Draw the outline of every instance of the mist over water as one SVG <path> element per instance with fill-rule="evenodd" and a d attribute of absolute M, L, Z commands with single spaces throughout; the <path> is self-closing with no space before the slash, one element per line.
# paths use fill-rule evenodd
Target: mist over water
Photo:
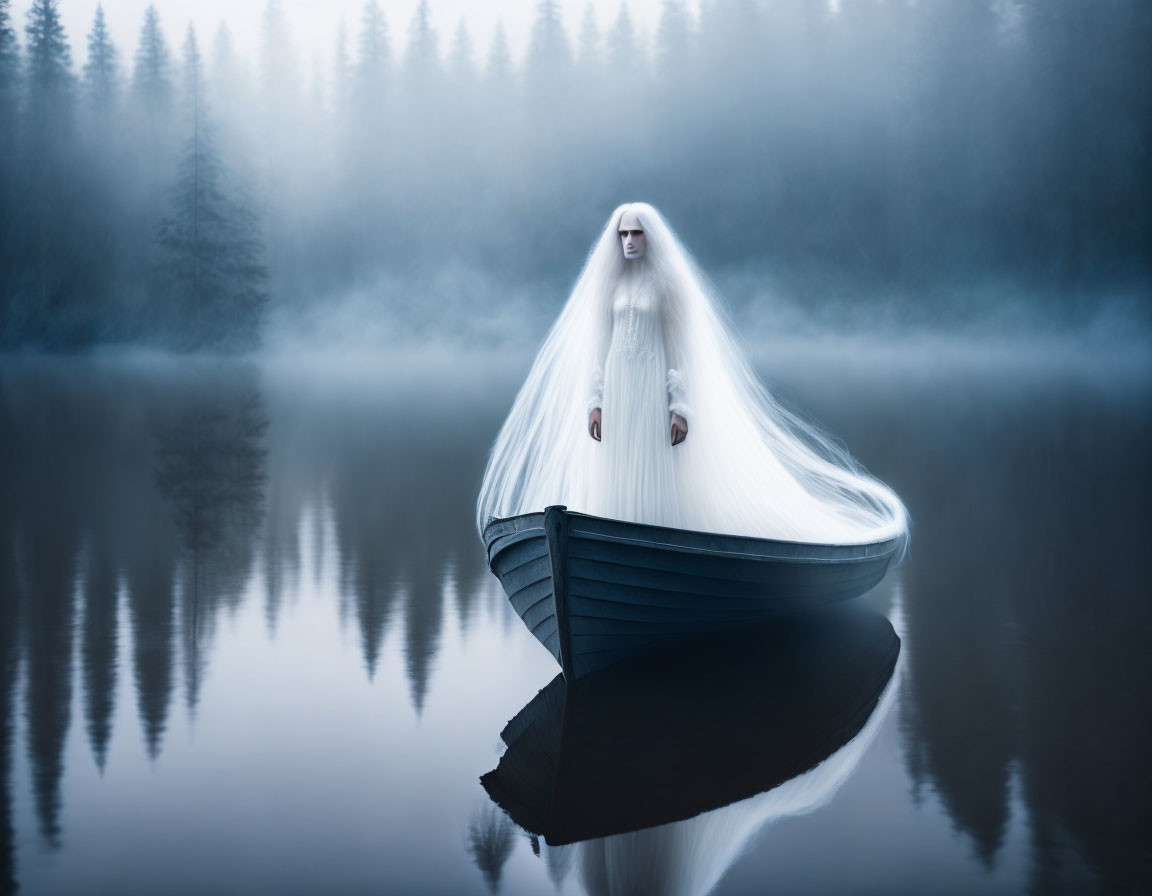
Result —
<path fill-rule="evenodd" d="M 144 18 L 135 42 L 116 41 L 102 18 L 84 35 L 64 32 L 53 0 L 0 26 L 0 219 L 0 341 L 9 347 L 76 348 L 104 342 L 236 351 L 266 344 L 534 343 L 553 319 L 607 215 L 619 202 L 640 199 L 657 205 L 720 287 L 746 335 L 805 332 L 1080 333 L 1146 339 L 1152 314 L 1148 263 L 1152 102 L 1146 52 L 1152 13 L 1138 1 L 1035 0 L 825 3 L 806 0 L 663 2 L 651 31 L 640 31 L 623 4 L 615 17 L 565 15 L 556 2 L 536 3 L 524 53 L 512 52 L 506 36 L 435 27 L 429 3 L 401 20 L 389 4 L 368 3 L 335 34 L 303 36 L 282 3 L 267 3 L 256 47 L 238 44 L 224 22 L 214 34 L 187 31 L 182 7 L 160 3 Z"/>

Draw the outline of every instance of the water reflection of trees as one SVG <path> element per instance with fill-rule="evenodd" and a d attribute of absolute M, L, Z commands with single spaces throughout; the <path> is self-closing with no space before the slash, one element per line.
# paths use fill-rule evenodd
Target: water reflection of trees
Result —
<path fill-rule="evenodd" d="M 195 707 L 205 670 L 205 648 L 210 641 L 218 608 L 237 605 L 251 571 L 257 546 L 263 502 L 265 448 L 262 442 L 267 423 L 251 369 L 245 371 L 245 383 L 227 383 L 227 388 L 196 389 L 184 403 L 179 418 L 161 424 L 155 432 L 156 456 L 154 475 L 157 488 L 172 504 L 182 550 L 180 611 L 186 697 L 189 707 Z"/>
<path fill-rule="evenodd" d="M 279 424 L 296 433 L 292 441 L 297 458 L 292 467 L 326 470 L 324 490 L 340 557 L 340 587 L 358 626 L 367 674 L 375 675 L 388 632 L 402 632 L 405 667 L 414 708 L 422 710 L 444 623 L 447 585 L 454 582 L 457 613 L 465 624 L 486 571 L 481 548 L 470 518 L 485 457 L 475 446 L 493 426 L 491 406 L 461 402 L 455 388 L 428 381 L 428 372 L 389 371 L 381 380 L 344 391 L 338 387 L 302 412 L 298 401 L 278 410 Z M 307 425 L 300 425 L 300 417 L 307 413 Z"/>
<path fill-rule="evenodd" d="M 388 631 L 398 631 L 415 708 L 423 707 L 453 583 L 459 617 L 466 621 L 485 568 L 469 514 L 483 459 L 466 440 L 479 431 L 475 410 L 462 413 L 446 391 L 412 412 L 412 391 L 403 381 L 356 406 L 328 396 L 311 405 L 285 393 L 270 437 L 266 398 L 253 367 L 195 365 L 181 372 L 93 362 L 77 369 L 59 361 L 8 363 L 0 387 L 0 671 L 2 839 L 0 876 L 13 877 L 9 788 L 16 712 L 23 711 L 40 828 L 47 843 L 58 843 L 65 742 L 72 713 L 73 653 L 80 663 L 84 724 L 95 764 L 103 770 L 112 738 L 117 682 L 130 673 L 147 752 L 158 757 L 178 685 L 193 709 L 208 667 L 215 621 L 222 610 L 238 607 L 257 571 L 264 579 L 267 621 L 272 628 L 300 569 L 301 523 L 310 520 L 318 565 L 326 528 L 335 536 L 343 601 L 353 608 L 368 672 L 375 672 Z M 117 652 L 119 627 L 130 630 L 126 656 Z M 14 692 L 22 664 L 24 693 Z"/>
<path fill-rule="evenodd" d="M 516 827 L 507 815 L 492 804 L 485 804 L 479 808 L 469 823 L 468 834 L 468 849 L 491 892 L 498 893 L 504 865 L 511 856 L 515 843 Z"/>
<path fill-rule="evenodd" d="M 1152 678 L 1152 655 L 1146 650 L 1152 610 L 1142 595 L 1152 569 L 1144 542 L 1150 529 L 1152 500 L 1152 415 L 1135 399 L 1068 384 L 1016 383 L 1013 392 L 977 384 L 978 403 L 931 383 L 935 401 L 916 401 L 915 432 L 906 435 L 920 447 L 919 460 L 907 469 L 905 488 L 917 526 L 909 577 L 907 619 L 911 674 L 903 711 L 908 770 L 918 786 L 930 786 L 983 863 L 995 865 L 1010 821 L 1013 773 L 1017 773 L 1032 840 L 1032 893 L 1061 892 L 1081 888 L 1084 863 L 1102 892 L 1139 892 L 1152 884 L 1152 867 L 1134 846 L 1152 834 L 1152 790 L 1146 756 L 1152 733 L 1143 690 Z"/>
<path fill-rule="evenodd" d="M 117 577 L 111 549 L 107 543 L 105 530 L 91 532 L 83 554 L 85 560 L 83 578 L 85 589 L 81 653 L 85 686 L 85 712 L 88 734 L 95 760 L 100 769 L 104 769 L 110 736 L 114 694 L 117 677 L 117 646 L 118 598 Z"/>
<path fill-rule="evenodd" d="M 401 656 L 415 710 L 427 702 L 446 622 L 457 617 L 466 630 L 488 578 L 470 514 L 486 448 L 507 402 L 472 394 L 470 383 L 431 384 L 423 372 L 359 373 L 347 382 L 260 381 L 251 368 L 172 370 L 7 361 L 0 382 L 0 892 L 13 887 L 10 777 L 15 749 L 29 756 L 39 828 L 49 843 L 59 840 L 64 745 L 73 711 L 73 655 L 80 664 L 84 724 L 94 762 L 102 768 L 112 743 L 117 682 L 130 675 L 148 752 L 158 755 L 177 688 L 194 704 L 209 663 L 214 620 L 261 584 L 272 631 L 302 568 L 337 558 L 340 608 L 357 628 L 366 674 L 378 672 L 386 655 Z M 902 710 L 909 773 L 923 790 L 931 789 L 982 860 L 995 865 L 1008 826 L 1014 769 L 1030 823 L 1036 892 L 1062 889 L 1079 861 L 1114 891 L 1150 876 L 1132 847 L 1134 832 L 1148 832 L 1152 800 L 1143 755 L 1152 738 L 1141 689 L 1152 676 L 1146 645 L 1152 611 L 1136 598 L 1150 570 L 1142 539 L 1150 529 L 1152 422 L 1140 403 L 1067 382 L 1014 379 L 1009 386 L 973 374 L 954 392 L 943 378 L 893 384 L 890 406 L 856 407 L 811 382 L 791 392 L 907 498 L 916 526 L 906 575 L 909 677 Z M 23 714 L 26 743 L 12 743 L 18 711 Z M 117 632 L 131 632 L 118 654 Z"/>
<path fill-rule="evenodd" d="M 16 883 L 13 865 L 14 836 L 11 812 L 11 772 L 16 700 L 14 691 L 17 677 L 21 623 L 20 591 L 16 577 L 16 559 L 15 544 L 17 520 L 14 490 L 17 484 L 11 477 L 0 474 L 0 603 L 0 895 L 15 892 Z M 9 438 L 0 438 L 0 470 L 13 470 L 20 454 L 17 441 Z M 12 434 L 12 408 L 7 400 L 3 383 L 0 379 L 0 434 Z"/>
<path fill-rule="evenodd" d="M 6 616 L 0 627 L 9 630 L 9 650 L 14 650 L 12 675 L 23 660 L 25 697 L 22 702 L 39 829 L 45 841 L 55 846 L 59 839 L 60 780 L 72 698 L 73 595 L 83 523 L 69 499 L 69 491 L 81 487 L 87 471 L 75 448 L 92 419 L 92 412 L 75 398 L 50 406 L 21 395 L 12 377 L 3 378 L 0 400 L 3 404 L 1 441 L 5 444 L 3 502 L 6 523 L 6 589 L 11 591 L 5 607 L 19 622 L 10 626 Z M 47 488 L 42 471 L 53 471 Z"/>
<path fill-rule="evenodd" d="M 40 831 L 49 844 L 59 842 L 60 783 L 64 770 L 64 745 L 71 719 L 73 634 L 79 642 L 86 728 L 95 763 L 103 769 L 109 746 L 120 661 L 117 651 L 120 594 L 124 594 L 132 641 L 132 666 L 140 719 L 149 754 L 158 755 L 175 685 L 177 614 L 181 616 L 185 655 L 199 662 L 200 626 L 189 628 L 188 619 L 206 619 L 221 595 L 233 593 L 254 550 L 253 526 L 260 489 L 262 415 L 254 370 L 239 366 L 174 380 L 115 366 L 76 370 L 53 361 L 6 365 L 0 397 L 0 441 L 4 473 L 0 520 L 1 551 L 0 691 L 3 699 L 5 788 L 10 767 L 10 734 L 17 705 L 24 709 Z M 27 689 L 18 704 L 12 690 L 22 659 Z M 150 476 L 156 453 L 156 484 Z"/>

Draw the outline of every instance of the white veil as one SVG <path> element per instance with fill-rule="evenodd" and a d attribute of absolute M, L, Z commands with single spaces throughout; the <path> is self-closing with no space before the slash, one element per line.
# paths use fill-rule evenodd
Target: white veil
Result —
<path fill-rule="evenodd" d="M 687 439 L 672 450 L 681 524 L 687 529 L 799 541 L 848 544 L 907 536 L 909 519 L 894 491 L 866 473 L 841 446 L 781 406 L 758 380 L 709 282 L 656 210 L 643 202 L 618 206 L 590 253 L 569 298 L 542 345 L 494 443 L 477 501 L 477 525 L 480 532 L 489 520 L 538 511 L 553 503 L 585 511 L 593 483 L 593 452 L 601 445 L 588 434 L 587 405 L 592 374 L 603 362 L 612 331 L 611 303 L 614 286 L 629 265 L 644 264 L 660 286 L 667 362 L 682 374 L 684 399 L 689 409 Z M 626 210 L 638 215 L 648 245 L 643 259 L 624 260 L 617 227 Z"/>

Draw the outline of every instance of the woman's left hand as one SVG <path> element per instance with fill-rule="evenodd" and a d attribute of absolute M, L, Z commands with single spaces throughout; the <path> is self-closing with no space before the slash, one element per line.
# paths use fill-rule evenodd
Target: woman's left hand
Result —
<path fill-rule="evenodd" d="M 671 426 L 671 444 L 674 446 L 680 444 L 686 437 L 688 429 L 688 425 L 686 419 L 682 416 L 678 414 L 673 414 Z"/>

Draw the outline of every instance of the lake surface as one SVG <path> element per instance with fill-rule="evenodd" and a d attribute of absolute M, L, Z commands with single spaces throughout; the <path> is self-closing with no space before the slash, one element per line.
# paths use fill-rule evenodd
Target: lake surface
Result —
<path fill-rule="evenodd" d="M 510 610 L 473 529 L 474 499 L 489 447 L 526 369 L 526 358 L 239 364 L 182 359 L 3 360 L 0 374 L 0 892 L 29 894 L 374 893 L 1103 893 L 1152 892 L 1152 721 L 1147 694 L 1152 681 L 1152 377 L 1147 357 L 855 345 L 783 347 L 760 360 L 764 377 L 786 400 L 833 433 L 905 499 L 915 524 L 909 558 L 862 602 L 886 616 L 903 643 L 894 673 L 856 737 L 794 780 L 689 821 L 557 847 L 527 835 L 493 804 L 478 778 L 501 762 L 503 727 L 556 676 L 557 666 Z M 767 762 L 795 738 L 787 716 L 763 732 L 755 691 L 739 696 Z M 723 744 L 745 747 L 738 724 Z"/>

